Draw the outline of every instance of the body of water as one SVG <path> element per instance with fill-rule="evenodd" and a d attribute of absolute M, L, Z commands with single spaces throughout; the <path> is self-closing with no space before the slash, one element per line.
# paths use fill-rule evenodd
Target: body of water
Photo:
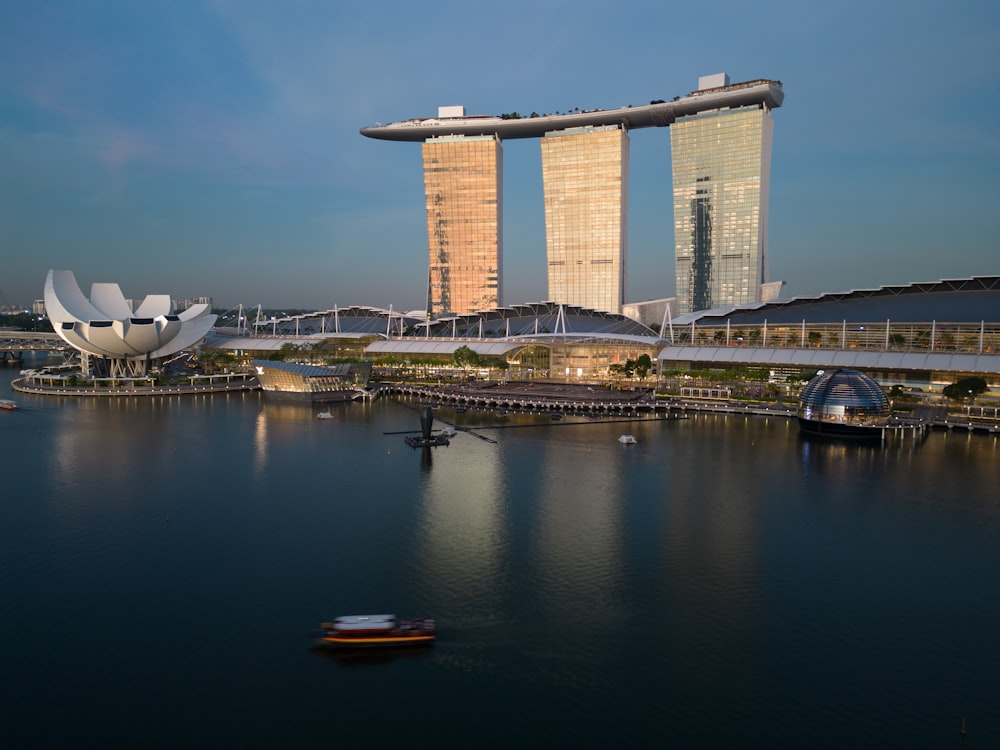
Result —
<path fill-rule="evenodd" d="M 0 729 L 4 748 L 263 748 L 338 745 L 472 747 L 999 747 L 1000 738 L 1000 445 L 994 437 L 942 432 L 885 447 L 804 441 L 792 420 L 717 415 L 627 424 L 439 410 L 437 416 L 467 427 L 448 447 L 412 451 L 398 431 L 418 429 L 417 404 L 392 401 L 334 406 L 331 420 L 316 420 L 317 407 L 268 403 L 258 394 L 106 400 L 10 396 L 11 370 L 0 371 L 0 397 L 15 397 L 22 411 L 0 414 Z M 312 651 L 308 637 L 317 624 L 339 614 L 390 613 L 437 618 L 440 641 L 427 650 L 340 658 Z M 616 442 L 623 431 L 637 436 L 634 447 Z"/>

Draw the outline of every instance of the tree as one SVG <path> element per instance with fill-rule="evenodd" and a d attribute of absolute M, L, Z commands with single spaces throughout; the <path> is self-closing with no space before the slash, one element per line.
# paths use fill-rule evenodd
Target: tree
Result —
<path fill-rule="evenodd" d="M 987 384 L 984 378 L 980 377 L 967 377 L 959 380 L 943 388 L 942 391 L 943 395 L 952 400 L 960 402 L 966 400 L 973 401 L 975 398 L 988 390 Z"/>
<path fill-rule="evenodd" d="M 644 379 L 647 375 L 652 367 L 652 361 L 648 354 L 643 353 L 638 357 L 635 363 L 635 369 L 640 380 Z"/>
<path fill-rule="evenodd" d="M 464 345 L 456 349 L 453 355 L 453 360 L 456 365 L 463 368 L 471 366 L 478 366 L 480 361 L 479 355 L 468 346 Z"/>
<path fill-rule="evenodd" d="M 290 359 L 294 359 L 299 350 L 298 346 L 292 343 L 286 343 L 281 346 L 279 350 L 271 353 L 268 357 L 268 360 L 275 361 L 287 361 Z"/>

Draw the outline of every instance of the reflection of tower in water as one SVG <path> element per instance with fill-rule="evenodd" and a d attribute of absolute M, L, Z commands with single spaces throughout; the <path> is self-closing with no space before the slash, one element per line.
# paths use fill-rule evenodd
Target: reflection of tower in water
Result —
<path fill-rule="evenodd" d="M 543 462 L 538 492 L 538 519 L 531 545 L 545 605 L 569 621 L 583 623 L 588 629 L 601 628 L 603 618 L 615 618 L 620 610 L 616 605 L 626 596 L 623 590 L 625 563 L 622 522 L 624 461 L 628 460 L 615 439 L 610 437 L 607 442 L 611 449 L 592 450 L 581 443 L 542 442 L 540 450 L 548 454 Z M 567 465 L 575 466 L 569 478 L 564 470 Z M 587 451 L 578 456 L 572 454 Z"/>
<path fill-rule="evenodd" d="M 423 449 L 414 564 L 419 582 L 418 588 L 433 598 L 427 605 L 437 611 L 447 611 L 453 619 L 461 619 L 468 607 L 471 616 L 485 616 L 500 606 L 491 599 L 502 595 L 503 587 L 498 585 L 504 563 L 505 539 L 503 457 L 496 445 L 473 439 L 462 439 L 461 450 L 448 450 L 431 466 L 431 448 Z"/>

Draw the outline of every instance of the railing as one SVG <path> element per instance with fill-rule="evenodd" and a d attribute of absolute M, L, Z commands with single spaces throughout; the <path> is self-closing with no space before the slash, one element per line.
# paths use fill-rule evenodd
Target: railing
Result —
<path fill-rule="evenodd" d="M 674 328 L 673 343 L 712 346 L 740 346 L 795 349 L 810 348 L 877 351 L 991 354 L 1000 352 L 1000 323 L 897 323 L 883 321 L 875 323 L 817 323 L 743 326 L 696 326 L 692 334 L 692 327 Z"/>

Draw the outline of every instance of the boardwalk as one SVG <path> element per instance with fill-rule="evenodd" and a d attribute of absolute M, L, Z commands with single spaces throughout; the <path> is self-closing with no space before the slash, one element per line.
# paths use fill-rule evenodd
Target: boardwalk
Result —
<path fill-rule="evenodd" d="M 212 380 L 208 379 L 181 384 L 158 386 L 141 385 L 99 386 L 71 386 L 64 383 L 42 382 L 26 377 L 13 380 L 10 385 L 14 391 L 38 395 L 76 397 L 143 397 L 173 395 L 188 395 L 231 392 L 254 391 L 261 389 L 258 383 L 252 376 L 239 375 L 227 380 Z"/>
<path fill-rule="evenodd" d="M 546 412 L 584 412 L 617 413 L 655 410 L 657 403 L 652 389 L 625 391 L 612 390 L 598 386 L 585 386 L 531 381 L 510 383 L 468 383 L 456 386 L 434 386 L 399 383 L 381 385 L 381 391 L 401 395 L 412 396 L 437 403 L 453 405 L 457 408 L 473 408 Z"/>

